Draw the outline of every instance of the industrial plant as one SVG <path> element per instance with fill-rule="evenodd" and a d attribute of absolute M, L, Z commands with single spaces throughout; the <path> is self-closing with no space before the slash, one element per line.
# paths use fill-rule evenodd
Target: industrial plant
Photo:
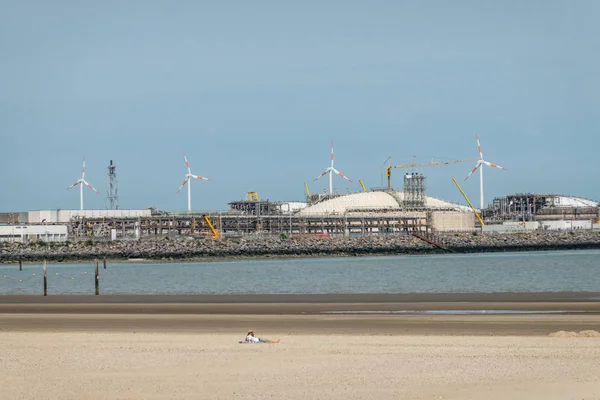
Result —
<path fill-rule="evenodd" d="M 497 197 L 486 207 L 484 203 L 483 182 L 483 167 L 506 169 L 483 158 L 479 137 L 476 137 L 479 157 L 474 159 L 461 159 L 418 164 L 392 165 L 389 159 L 384 168 L 388 186 L 368 189 L 360 179 L 360 191 L 340 193 L 333 189 L 334 174 L 352 183 L 349 178 L 334 167 L 334 150 L 331 142 L 330 164 L 313 182 L 329 174 L 329 190 L 322 193 L 310 193 L 308 184 L 304 183 L 306 198 L 298 201 L 284 201 L 264 199 L 257 192 L 249 191 L 239 199 L 230 201 L 228 209 L 219 211 L 193 211 L 191 200 L 191 179 L 210 181 L 207 177 L 193 174 L 187 156 L 183 155 L 186 168 L 185 178 L 177 193 L 187 185 L 187 212 L 171 212 L 151 207 L 139 210 L 120 210 L 115 165 L 111 159 L 108 167 L 105 210 L 84 210 L 84 184 L 99 195 L 100 192 L 85 180 L 86 165 L 84 157 L 81 176 L 67 190 L 80 186 L 80 210 L 36 210 L 12 213 L 0 213 L 0 241 L 27 241 L 34 240 L 59 241 L 88 239 L 107 240 L 140 239 L 150 237 L 183 237 L 212 239 L 269 235 L 284 237 L 316 237 L 409 234 L 425 237 L 436 234 L 480 231 L 484 233 L 523 232 L 534 230 L 600 229 L 599 203 L 592 200 L 555 194 L 523 193 Z M 467 162 L 477 162 L 465 180 L 479 169 L 480 185 L 480 208 L 475 208 L 454 177 L 457 188 L 464 197 L 465 205 L 445 201 L 427 195 L 427 179 L 423 173 L 413 171 L 417 168 Z M 392 170 L 409 169 L 402 176 L 402 190 L 394 188 L 391 183 Z"/>

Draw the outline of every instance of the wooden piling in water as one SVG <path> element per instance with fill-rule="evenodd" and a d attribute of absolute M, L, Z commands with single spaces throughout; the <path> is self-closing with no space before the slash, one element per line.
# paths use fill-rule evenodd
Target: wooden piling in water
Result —
<path fill-rule="evenodd" d="M 107 266 L 106 257 L 103 259 L 103 267 L 105 270 Z"/>
<path fill-rule="evenodd" d="M 22 271 L 22 262 L 20 259 L 19 264 L 19 271 Z"/>
<path fill-rule="evenodd" d="M 47 296 L 47 264 L 46 260 L 44 260 L 43 267 L 43 288 L 44 296 Z"/>
<path fill-rule="evenodd" d="M 99 265 L 98 260 L 96 260 L 95 265 L 95 295 L 99 295 L 99 268 L 98 270 Z"/>

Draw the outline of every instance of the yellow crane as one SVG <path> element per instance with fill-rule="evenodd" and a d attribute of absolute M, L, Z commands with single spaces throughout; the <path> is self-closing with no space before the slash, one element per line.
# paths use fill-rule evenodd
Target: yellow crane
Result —
<path fill-rule="evenodd" d="M 212 223 L 209 216 L 205 214 L 202 215 L 202 216 L 204 220 L 207 224 L 212 233 L 214 239 L 218 239 L 221 236 L 219 231 L 215 229 L 215 228 Z"/>
<path fill-rule="evenodd" d="M 448 160 L 450 161 L 432 161 L 428 163 L 415 163 L 413 158 L 412 164 L 394 165 L 390 165 L 390 158 L 388 158 L 388 165 L 385 166 L 386 170 L 387 182 L 387 187 L 391 189 L 391 169 L 396 168 L 405 168 L 424 167 L 429 166 L 444 165 L 465 162 L 473 161 L 475 159 Z"/>
<path fill-rule="evenodd" d="M 473 211 L 475 215 L 483 227 L 485 225 L 484 222 L 481 217 L 472 204 L 463 190 L 458 183 L 454 177 L 452 179 L 459 190 Z"/>
<path fill-rule="evenodd" d="M 309 205 L 313 205 L 311 203 L 311 198 L 309 189 L 307 183 L 304 183 L 306 193 Z"/>
<path fill-rule="evenodd" d="M 256 192 L 251 191 L 246 193 L 246 200 L 249 201 L 259 201 L 259 196 L 257 192 Z"/>
<path fill-rule="evenodd" d="M 367 192 L 367 191 L 364 184 L 362 180 L 359 180 L 359 182 L 362 188 L 363 192 Z"/>

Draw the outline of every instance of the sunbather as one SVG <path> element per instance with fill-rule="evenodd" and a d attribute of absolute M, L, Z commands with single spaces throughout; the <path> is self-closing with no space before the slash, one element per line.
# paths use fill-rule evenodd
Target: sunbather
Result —
<path fill-rule="evenodd" d="M 247 335 L 245 341 L 251 343 L 279 343 L 280 339 L 269 340 L 267 339 L 259 338 L 255 336 L 252 330 L 249 330 Z"/>

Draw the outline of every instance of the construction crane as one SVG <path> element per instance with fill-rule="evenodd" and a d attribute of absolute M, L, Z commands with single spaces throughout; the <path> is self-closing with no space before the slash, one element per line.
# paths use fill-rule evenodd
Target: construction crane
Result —
<path fill-rule="evenodd" d="M 463 190 L 462 189 L 454 177 L 452 179 L 459 190 L 471 208 L 477 218 L 483 227 L 485 225 L 480 215 L 474 207 Z"/>
<path fill-rule="evenodd" d="M 391 189 L 391 169 L 396 168 L 407 168 L 422 167 L 431 166 L 452 164 L 456 163 L 467 162 L 475 160 L 476 159 L 467 159 L 444 161 L 432 161 L 428 163 L 415 163 L 413 158 L 412 164 L 394 165 L 390 165 L 391 158 L 388 158 L 388 165 L 385 165 L 386 171 L 385 173 L 387 177 L 387 187 Z"/>
<path fill-rule="evenodd" d="M 306 193 L 307 197 L 307 198 L 309 205 L 313 205 L 311 203 L 311 198 L 309 189 L 307 183 L 304 183 Z"/>
<path fill-rule="evenodd" d="M 359 180 L 359 182 L 362 188 L 363 192 L 367 192 L 367 191 L 364 184 L 362 180 Z"/>
<path fill-rule="evenodd" d="M 212 237 L 215 239 L 217 239 L 221 236 L 219 231 L 215 229 L 215 228 L 212 223 L 209 216 L 205 214 L 202 215 L 202 216 L 204 220 L 207 224 L 212 233 Z"/>

